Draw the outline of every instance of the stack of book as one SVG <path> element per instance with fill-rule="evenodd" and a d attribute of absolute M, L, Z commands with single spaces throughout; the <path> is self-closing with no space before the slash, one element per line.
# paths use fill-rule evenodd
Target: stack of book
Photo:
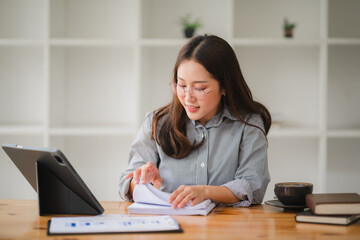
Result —
<path fill-rule="evenodd" d="M 325 194 L 308 194 L 306 197 L 306 204 L 309 209 L 303 212 L 297 213 L 295 216 L 295 220 L 298 222 L 314 223 L 327 224 L 344 225 L 348 225 L 355 222 L 360 219 L 360 195 L 356 193 L 329 193 Z"/>

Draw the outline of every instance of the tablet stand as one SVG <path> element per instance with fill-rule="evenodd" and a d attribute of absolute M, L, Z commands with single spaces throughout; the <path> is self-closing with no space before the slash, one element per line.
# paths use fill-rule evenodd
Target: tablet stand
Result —
<path fill-rule="evenodd" d="M 94 208 L 90 205 L 83 199 L 74 191 L 66 185 L 56 176 L 47 169 L 47 168 L 37 160 L 36 165 L 37 189 L 38 196 L 39 210 L 39 215 L 41 216 L 49 214 L 75 214 L 92 215 L 96 215 L 100 213 Z"/>

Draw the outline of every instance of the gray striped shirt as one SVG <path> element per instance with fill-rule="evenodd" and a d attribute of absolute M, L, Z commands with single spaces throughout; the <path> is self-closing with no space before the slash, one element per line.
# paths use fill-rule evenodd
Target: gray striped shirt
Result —
<path fill-rule="evenodd" d="M 122 199 L 132 201 L 129 191 L 130 179 L 125 179 L 126 175 L 147 162 L 151 161 L 158 166 L 162 180 L 161 191 L 171 192 L 175 190 L 181 185 L 205 185 L 226 186 L 241 201 L 228 205 L 235 206 L 248 206 L 252 204 L 259 204 L 262 202 L 270 177 L 268 169 L 267 156 L 267 141 L 265 136 L 258 128 L 246 125 L 238 121 L 226 108 L 212 118 L 204 127 L 198 122 L 189 119 L 187 125 L 187 136 L 190 142 L 200 142 L 204 136 L 205 138 L 204 144 L 192 152 L 186 157 L 182 159 L 175 159 L 167 156 L 151 137 L 151 132 L 152 114 L 148 114 L 131 148 L 129 156 L 129 163 L 127 169 L 121 174 L 119 184 L 119 192 Z M 247 117 L 246 121 L 263 129 L 263 124 L 259 115 L 252 115 Z"/>

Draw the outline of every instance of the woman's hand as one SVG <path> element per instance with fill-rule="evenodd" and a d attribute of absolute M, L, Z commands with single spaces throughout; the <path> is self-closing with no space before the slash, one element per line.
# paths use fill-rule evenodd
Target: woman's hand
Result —
<path fill-rule="evenodd" d="M 206 199 L 208 199 L 206 191 L 207 187 L 207 186 L 202 185 L 198 185 L 190 186 L 182 185 L 172 193 L 169 199 L 169 203 L 171 203 L 173 208 L 181 208 L 183 207 L 191 201 L 190 206 L 193 206 L 201 202 Z"/>
<path fill-rule="evenodd" d="M 154 164 L 154 163 L 150 161 L 143 165 L 144 166 L 138 168 L 133 172 L 130 173 L 125 176 L 126 179 L 133 177 L 133 181 L 135 185 L 139 183 L 144 184 L 147 182 L 153 183 L 152 184 L 159 189 L 162 183 L 161 177 L 158 169 Z"/>

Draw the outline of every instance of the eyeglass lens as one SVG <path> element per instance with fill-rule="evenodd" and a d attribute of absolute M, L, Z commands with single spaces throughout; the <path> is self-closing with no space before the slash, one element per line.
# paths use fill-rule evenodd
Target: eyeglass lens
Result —
<path fill-rule="evenodd" d="M 186 92 L 192 96 L 193 96 L 200 100 L 204 99 L 205 95 L 204 91 L 197 89 L 193 87 L 188 89 L 179 85 L 176 83 L 172 83 L 171 85 L 171 89 L 175 95 L 182 97 L 186 95 Z"/>

